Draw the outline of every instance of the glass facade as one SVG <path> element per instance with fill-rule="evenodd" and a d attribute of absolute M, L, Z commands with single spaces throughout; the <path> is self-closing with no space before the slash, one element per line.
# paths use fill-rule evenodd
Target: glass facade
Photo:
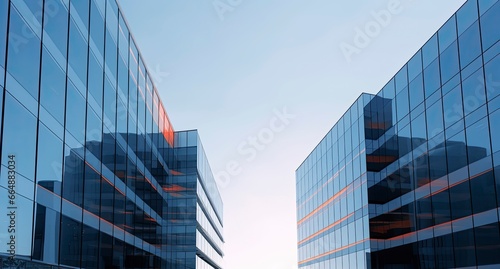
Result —
<path fill-rule="evenodd" d="M 468 0 L 427 42 L 376 95 L 363 94 L 344 115 L 296 171 L 297 182 L 297 211 L 299 262 L 299 268 L 495 268 L 500 267 L 500 206 L 500 54 L 500 1 Z"/>
<path fill-rule="evenodd" d="M 175 132 L 148 71 L 116 1 L 112 0 L 0 0 L 0 175 L 0 268 L 17 264 L 17 268 L 222 268 L 223 242 L 222 201 L 200 141 L 197 131 Z"/>

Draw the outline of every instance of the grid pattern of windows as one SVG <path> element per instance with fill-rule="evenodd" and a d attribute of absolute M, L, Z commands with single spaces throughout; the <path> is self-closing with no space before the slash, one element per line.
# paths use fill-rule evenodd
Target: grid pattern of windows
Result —
<path fill-rule="evenodd" d="M 16 225 L 15 232 L 8 232 L 10 223 L 4 217 L 0 222 L 0 243 L 5 244 L 16 233 L 15 257 L 23 263 L 39 263 L 54 266 L 78 268 L 195 268 L 197 256 L 204 251 L 197 249 L 196 234 L 198 229 L 204 232 L 204 242 L 214 245 L 218 252 L 201 257 L 210 264 L 213 256 L 219 265 L 222 258 L 222 202 L 196 131 L 175 133 L 150 75 L 130 33 L 116 0 L 5 0 L 0 3 L 0 152 L 1 165 L 0 196 L 7 197 L 15 191 L 11 205 L 15 205 Z M 207 186 L 204 203 L 197 197 L 198 185 Z M 0 213 L 4 216 L 11 211 L 6 203 L 1 202 Z M 203 207 L 206 215 L 197 219 L 197 208 Z M 13 254 L 1 248 L 2 259 Z"/>
<path fill-rule="evenodd" d="M 376 96 L 362 95 L 364 109 L 359 110 L 365 128 L 358 130 L 363 150 L 361 155 L 364 160 L 359 173 L 364 176 L 361 200 L 362 206 L 367 208 L 367 220 L 337 233 L 335 229 L 352 218 L 349 206 L 336 208 L 329 212 L 326 208 L 342 198 L 349 189 L 333 188 L 333 192 L 323 191 L 330 183 L 341 185 L 345 182 L 340 172 L 336 178 L 335 166 L 348 167 L 344 159 L 350 159 L 349 146 L 354 147 L 354 143 L 344 145 L 344 151 L 335 148 L 336 138 L 328 141 L 331 131 L 297 170 L 297 202 L 299 242 L 299 267 L 304 268 L 455 268 L 485 266 L 500 267 L 500 231 L 499 227 L 500 197 L 500 149 L 498 124 L 500 120 L 500 33 L 498 29 L 500 14 L 500 1 L 469 0 L 445 23 Z M 362 250 L 370 254 L 354 256 L 359 249 L 350 238 L 354 235 L 357 240 L 361 230 L 367 243 Z M 347 130 L 346 119 L 352 120 L 352 107 L 332 129 Z M 308 224 L 303 218 L 318 219 L 316 223 Z M 329 157 L 329 151 L 340 152 Z M 352 202 L 356 209 L 356 197 Z"/>

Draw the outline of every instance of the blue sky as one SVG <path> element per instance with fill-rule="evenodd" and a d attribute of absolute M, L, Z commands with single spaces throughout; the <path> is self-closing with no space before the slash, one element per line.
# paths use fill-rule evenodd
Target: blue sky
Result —
<path fill-rule="evenodd" d="M 269 0 L 151 0 L 147 1 L 118 0 L 149 69 L 156 74 L 156 84 L 175 129 L 198 129 L 213 170 L 221 180 L 221 191 L 225 206 L 225 237 L 226 269 L 296 269 L 295 170 L 319 141 L 362 92 L 376 93 L 458 8 L 463 4 L 465 0 L 434 1 L 428 0 L 341 1 L 325 0 L 306 1 L 302 0 L 275 1 Z"/>

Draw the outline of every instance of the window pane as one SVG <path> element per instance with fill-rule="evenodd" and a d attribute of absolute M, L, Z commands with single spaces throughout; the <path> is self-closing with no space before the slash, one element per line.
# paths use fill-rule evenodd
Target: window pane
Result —
<path fill-rule="evenodd" d="M 451 126 L 463 117 L 462 92 L 460 85 L 456 87 L 443 97 L 444 114 L 445 128 L 447 128 Z"/>
<path fill-rule="evenodd" d="M 484 119 L 468 127 L 466 131 L 467 140 L 468 152 L 469 163 L 472 163 L 485 157 L 491 154 L 490 140 L 488 124 L 488 119 L 484 117 Z"/>
<path fill-rule="evenodd" d="M 440 77 L 439 59 L 437 59 L 431 63 L 424 71 L 424 84 L 425 94 L 426 98 L 430 96 L 433 93 L 441 86 Z"/>
<path fill-rule="evenodd" d="M 423 113 L 413 120 L 411 124 L 412 131 L 412 135 L 413 149 L 417 148 L 419 146 L 425 142 L 427 138 L 425 117 L 425 113 Z"/>
<path fill-rule="evenodd" d="M 455 253 L 455 267 L 459 268 L 460 267 L 476 266 L 475 250 L 475 246 L 473 229 L 469 229 L 461 232 L 454 233 Z"/>
<path fill-rule="evenodd" d="M 500 38 L 500 31 L 498 31 L 498 25 L 500 25 L 500 2 L 497 2 L 494 6 L 487 11 L 481 18 L 481 24 L 483 47 L 485 51 L 497 42 Z"/>
<path fill-rule="evenodd" d="M 396 94 L 398 94 L 403 88 L 407 87 L 408 83 L 407 68 L 406 64 L 396 75 L 395 77 L 396 85 Z"/>
<path fill-rule="evenodd" d="M 45 16 L 44 25 L 44 38 L 50 37 L 52 41 L 60 51 L 63 56 L 66 57 L 67 49 L 67 44 L 68 16 L 68 11 L 66 6 L 59 0 L 55 0 L 51 1 L 45 1 L 45 8 L 44 12 Z"/>
<path fill-rule="evenodd" d="M 495 188 L 492 187 L 495 186 L 493 171 L 490 171 L 470 179 L 472 197 L 473 213 L 475 214 L 483 212 L 497 207 L 496 196 Z"/>
<path fill-rule="evenodd" d="M 409 88 L 410 94 L 410 110 L 412 110 L 424 101 L 424 92 L 422 75 L 420 73 L 410 84 L 410 90 Z"/>
<path fill-rule="evenodd" d="M 36 216 L 34 242 L 33 259 L 51 263 L 58 263 L 59 251 L 59 232 L 53 232 L 60 230 L 60 213 L 39 204 L 37 204 L 36 211 Z"/>
<path fill-rule="evenodd" d="M 21 17 L 15 8 L 11 8 L 10 17 L 9 41 L 7 70 L 17 81 L 22 86 L 38 101 L 38 87 L 40 60 L 40 41 L 31 30 Z"/>
<path fill-rule="evenodd" d="M 463 68 L 473 61 L 477 57 L 480 55 L 481 51 L 480 35 L 479 30 L 479 25 L 477 21 L 466 31 L 459 37 L 460 57 L 460 61 L 462 68 Z"/>
<path fill-rule="evenodd" d="M 486 88 L 487 90 L 488 100 L 492 100 L 496 96 L 500 95 L 500 55 L 497 55 L 497 56 L 485 65 Z"/>
<path fill-rule="evenodd" d="M 86 85 L 87 79 L 87 52 L 88 54 L 87 44 L 84 38 L 78 29 L 76 25 L 73 20 L 70 21 L 69 48 L 68 61 L 70 65 L 78 77 L 84 85 Z M 78 84 L 77 82 L 74 83 Z"/>
<path fill-rule="evenodd" d="M 73 266 L 76 267 L 80 267 L 81 251 L 82 224 L 67 217 L 63 215 L 61 223 L 60 253 L 60 263 L 63 265 Z"/>
<path fill-rule="evenodd" d="M 500 150 L 500 138 L 500 127 L 500 117 L 500 110 L 498 110 L 491 114 L 490 115 L 490 125 L 492 141 L 492 152 L 496 152 Z"/>
<path fill-rule="evenodd" d="M 97 51 L 95 51 L 96 55 L 98 51 L 101 56 L 101 63 L 102 61 L 102 57 L 104 54 L 104 20 L 99 11 L 94 1 L 89 1 L 91 2 L 90 13 L 90 37 L 97 49 Z"/>
<path fill-rule="evenodd" d="M 478 10 L 477 1 L 467 1 L 460 9 L 457 13 L 457 19 L 458 29 L 459 35 L 460 35 L 478 19 Z"/>
<path fill-rule="evenodd" d="M 93 53 L 90 53 L 89 60 L 89 70 L 88 91 L 97 103 L 98 107 L 94 109 L 99 110 L 99 115 L 101 114 L 100 111 L 102 107 L 103 91 L 103 79 L 104 75 L 102 67 L 98 63 Z"/>
<path fill-rule="evenodd" d="M 447 159 L 448 168 L 448 172 L 451 173 L 463 167 L 467 166 L 468 162 L 467 161 L 467 153 L 465 141 L 465 133 L 466 132 L 462 131 L 446 141 Z"/>
<path fill-rule="evenodd" d="M 439 48 L 441 53 L 448 48 L 448 46 L 452 44 L 457 38 L 457 33 L 455 16 L 452 16 L 442 27 L 439 31 L 438 33 L 439 41 Z"/>
<path fill-rule="evenodd" d="M 422 51 L 424 68 L 426 67 L 434 61 L 438 56 L 438 45 L 437 36 L 436 34 L 423 46 Z"/>
<path fill-rule="evenodd" d="M 487 265 L 500 264 L 500 255 L 497 254 L 500 253 L 500 244 L 499 223 L 494 223 L 474 228 L 477 251 L 476 250 L 477 260 L 477 265 Z"/>
<path fill-rule="evenodd" d="M 397 96 L 396 98 L 397 112 L 397 116 L 398 114 L 397 120 L 399 121 L 409 113 L 409 105 L 408 92 L 408 88 L 406 88 L 400 92 Z"/>
<path fill-rule="evenodd" d="M 62 168 L 63 154 L 63 142 L 58 138 L 41 123 L 39 125 L 39 140 L 43 143 L 38 143 L 37 173 L 37 184 L 38 184 L 55 193 L 61 195 Z"/>
<path fill-rule="evenodd" d="M 428 135 L 429 139 L 433 137 L 443 131 L 443 115 L 442 106 L 440 101 L 438 101 L 438 102 L 431 106 L 427 111 L 427 127 Z"/>
<path fill-rule="evenodd" d="M 86 104 L 84 99 L 76 89 L 71 82 L 68 81 L 67 88 L 67 95 L 66 118 L 66 129 L 77 139 L 79 143 L 84 144 L 85 126 L 85 114 Z"/>
<path fill-rule="evenodd" d="M 468 78 L 463 81 L 462 85 L 463 97 L 464 109 L 465 115 L 467 115 L 478 108 L 485 104 L 486 100 L 486 96 L 485 89 L 483 69 L 481 68 Z"/>
<path fill-rule="evenodd" d="M 84 31 L 88 29 L 89 11 L 89 1 L 81 1 L 75 0 L 77 1 L 71 1 L 71 5 L 74 10 L 72 8 L 72 15 L 73 13 L 74 15 L 73 11 L 77 11 L 76 12 L 86 28 L 87 29 L 82 29 L 80 30 Z"/>
<path fill-rule="evenodd" d="M 7 25 L 8 13 L 8 9 L 9 1 L 0 1 L 0 66 L 4 67 L 5 63 L 6 42 Z M 3 84 L 3 82 L 0 83 Z"/>
<path fill-rule="evenodd" d="M 44 47 L 42 59 L 42 71 L 40 95 L 40 103 L 50 114 L 62 124 L 64 124 L 65 95 L 66 77 L 64 72 L 57 64 L 48 51 Z"/>
<path fill-rule="evenodd" d="M 5 98 L 4 127 L 2 149 L 2 165 L 7 166 L 8 162 L 8 155 L 13 154 L 18 161 L 16 164 L 17 173 L 22 175 L 33 181 L 34 180 L 36 143 L 36 118 L 31 114 L 9 94 L 5 94 Z"/>
<path fill-rule="evenodd" d="M 441 70 L 441 74 L 443 83 L 445 83 L 449 80 L 456 74 L 458 73 L 460 69 L 458 55 L 458 49 L 457 42 L 453 42 L 440 56 Z"/>
<path fill-rule="evenodd" d="M 84 165 L 84 161 L 75 153 L 75 149 L 72 149 L 66 146 L 64 154 L 64 162 L 63 193 L 63 197 L 69 201 L 81 207 L 83 206 L 83 183 Z"/>

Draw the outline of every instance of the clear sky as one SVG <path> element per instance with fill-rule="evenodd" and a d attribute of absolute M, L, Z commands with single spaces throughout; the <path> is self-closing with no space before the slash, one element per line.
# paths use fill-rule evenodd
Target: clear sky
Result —
<path fill-rule="evenodd" d="M 296 269 L 295 170 L 362 91 L 375 94 L 466 0 L 376 0 L 343 1 L 335 0 L 252 0 L 118 0 L 149 69 L 156 74 L 156 83 L 175 130 L 198 129 L 213 170 L 221 180 L 220 188 L 224 202 L 225 253 L 226 269 Z"/>

